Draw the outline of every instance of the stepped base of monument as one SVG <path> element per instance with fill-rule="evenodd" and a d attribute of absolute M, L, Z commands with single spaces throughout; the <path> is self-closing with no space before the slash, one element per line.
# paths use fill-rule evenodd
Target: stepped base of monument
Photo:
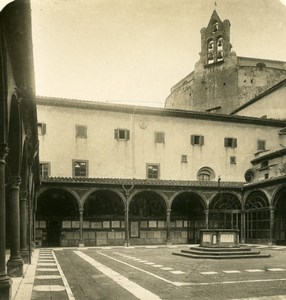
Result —
<path fill-rule="evenodd" d="M 174 252 L 171 254 L 190 258 L 203 259 L 237 259 L 262 258 L 266 258 L 272 256 L 269 254 L 261 254 L 260 251 L 254 251 L 249 247 L 240 246 L 232 247 L 210 247 L 200 246 L 190 247 L 190 250 L 181 250 L 181 252 Z"/>

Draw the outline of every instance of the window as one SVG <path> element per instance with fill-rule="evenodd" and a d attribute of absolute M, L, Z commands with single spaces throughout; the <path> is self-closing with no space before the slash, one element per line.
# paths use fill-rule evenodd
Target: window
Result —
<path fill-rule="evenodd" d="M 40 177 L 42 178 L 46 178 L 50 176 L 50 163 L 48 162 L 40 162 L 39 167 L 40 165 Z"/>
<path fill-rule="evenodd" d="M 76 137 L 79 138 L 87 138 L 87 126 L 85 125 L 75 125 L 76 133 Z"/>
<path fill-rule="evenodd" d="M 38 133 L 39 135 L 43 135 L 46 134 L 46 123 L 38 123 L 37 125 L 38 129 Z"/>
<path fill-rule="evenodd" d="M 88 161 L 78 160 L 73 160 L 73 176 L 76 177 L 87 177 L 88 174 L 87 169 L 88 165 Z"/>
<path fill-rule="evenodd" d="M 114 138 L 117 140 L 125 141 L 130 139 L 130 134 L 129 130 L 125 129 L 115 129 L 114 132 Z"/>
<path fill-rule="evenodd" d="M 187 155 L 181 155 L 181 163 L 187 163 L 188 162 L 187 157 Z"/>
<path fill-rule="evenodd" d="M 253 181 L 255 174 L 253 169 L 248 169 L 245 173 L 244 177 L 245 177 L 246 182 L 248 182 L 248 183 Z"/>
<path fill-rule="evenodd" d="M 147 164 L 147 179 L 159 179 L 159 177 L 160 165 L 158 164 Z"/>
<path fill-rule="evenodd" d="M 204 137 L 200 135 L 191 135 L 191 144 L 194 145 L 202 146 L 204 143 Z"/>
<path fill-rule="evenodd" d="M 198 171 L 197 176 L 198 180 L 201 181 L 209 181 L 214 179 L 215 178 L 215 174 L 213 170 L 211 168 L 207 167 L 203 167 Z"/>
<path fill-rule="evenodd" d="M 225 147 L 236 148 L 237 146 L 237 139 L 235 138 L 225 138 L 224 141 Z"/>
<path fill-rule="evenodd" d="M 165 133 L 163 132 L 155 132 L 155 143 L 165 143 Z"/>
<path fill-rule="evenodd" d="M 258 151 L 262 151 L 266 149 L 266 141 L 264 140 L 257 140 L 257 149 Z"/>
<path fill-rule="evenodd" d="M 230 159 L 230 164 L 236 164 L 236 157 L 235 156 L 231 156 Z"/>

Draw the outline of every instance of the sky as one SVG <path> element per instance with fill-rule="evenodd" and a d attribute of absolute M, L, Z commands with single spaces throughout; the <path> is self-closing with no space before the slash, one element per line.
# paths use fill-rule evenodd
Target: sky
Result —
<path fill-rule="evenodd" d="M 239 56 L 273 59 L 286 61 L 286 0 L 129 0 L 31 0 L 32 10 L 33 46 L 37 95 L 127 104 L 163 107 L 172 86 L 193 71 L 195 64 L 199 59 L 201 37 L 200 29 L 207 26 L 212 13 L 215 8 L 222 21 L 228 18 L 231 24 L 231 37 L 232 49 Z"/>

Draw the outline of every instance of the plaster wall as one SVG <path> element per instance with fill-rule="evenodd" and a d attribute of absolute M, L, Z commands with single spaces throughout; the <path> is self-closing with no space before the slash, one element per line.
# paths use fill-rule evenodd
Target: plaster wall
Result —
<path fill-rule="evenodd" d="M 72 159 L 88 160 L 88 177 L 111 178 L 129 178 L 146 179 L 146 163 L 160 164 L 160 179 L 173 180 L 197 180 L 197 173 L 200 168 L 207 166 L 213 169 L 215 173 L 215 181 L 220 174 L 223 181 L 244 181 L 244 172 L 251 167 L 250 161 L 254 158 L 254 154 L 257 150 L 257 139 L 266 140 L 267 145 L 271 146 L 271 150 L 279 148 L 280 140 L 278 134 L 279 128 L 266 126 L 208 120 L 141 114 L 62 107 L 43 105 L 38 105 L 38 120 L 47 124 L 46 134 L 39 136 L 40 146 L 40 162 L 51 162 L 51 177 L 72 177 Z M 117 128 L 130 130 L 130 139 L 126 141 L 119 141 L 114 138 L 114 131 Z M 87 139 L 80 139 L 75 137 L 75 124 L 87 126 Z M 204 145 L 200 146 L 190 144 L 190 135 L 204 135 Z M 237 138 L 237 148 L 225 148 L 224 143 L 224 137 Z M 165 143 L 155 143 L 155 131 L 165 132 Z M 187 155 L 187 163 L 181 163 L 181 155 Z M 230 156 L 236 156 L 236 164 L 230 163 Z"/>

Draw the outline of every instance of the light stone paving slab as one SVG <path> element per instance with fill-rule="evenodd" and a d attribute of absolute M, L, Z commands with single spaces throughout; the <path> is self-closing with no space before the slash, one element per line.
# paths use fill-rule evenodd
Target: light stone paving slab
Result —
<path fill-rule="evenodd" d="M 38 286 L 34 286 L 33 290 L 38 291 L 48 292 L 57 291 L 65 291 L 65 287 L 60 285 L 36 285 Z"/>
<path fill-rule="evenodd" d="M 143 260 L 139 260 L 139 262 L 144 263 L 148 262 L 149 261 Z"/>
<path fill-rule="evenodd" d="M 147 262 L 144 264 L 149 265 L 155 265 L 155 263 L 151 262 Z"/>
<path fill-rule="evenodd" d="M 257 272 L 265 272 L 265 270 L 261 269 L 249 269 L 244 271 L 252 273 Z"/>
<path fill-rule="evenodd" d="M 151 266 L 158 268 L 164 267 L 162 266 L 164 265 L 157 264 Z"/>
<path fill-rule="evenodd" d="M 62 277 L 59 275 L 39 275 L 34 278 L 38 279 L 59 279 Z"/>
<path fill-rule="evenodd" d="M 56 266 L 56 263 L 39 263 L 36 265 L 43 266 Z"/>
<path fill-rule="evenodd" d="M 218 272 L 213 271 L 210 271 L 206 272 L 200 272 L 200 274 L 205 275 L 209 275 L 218 274 Z"/>
<path fill-rule="evenodd" d="M 43 271 L 46 272 L 48 271 L 51 272 L 49 271 L 54 272 L 58 272 L 58 269 L 56 268 L 38 268 L 35 270 L 39 271 Z"/>
<path fill-rule="evenodd" d="M 222 272 L 228 274 L 241 273 L 241 271 L 235 270 L 227 270 L 225 271 Z"/>
<path fill-rule="evenodd" d="M 185 272 L 181 271 L 170 271 L 170 273 L 178 275 L 183 274 L 187 274 Z"/>
<path fill-rule="evenodd" d="M 279 268 L 269 268 L 266 270 L 271 271 L 285 271 L 285 269 Z"/>
<path fill-rule="evenodd" d="M 160 269 L 164 270 L 169 271 L 174 269 L 170 267 L 164 267 Z"/>

